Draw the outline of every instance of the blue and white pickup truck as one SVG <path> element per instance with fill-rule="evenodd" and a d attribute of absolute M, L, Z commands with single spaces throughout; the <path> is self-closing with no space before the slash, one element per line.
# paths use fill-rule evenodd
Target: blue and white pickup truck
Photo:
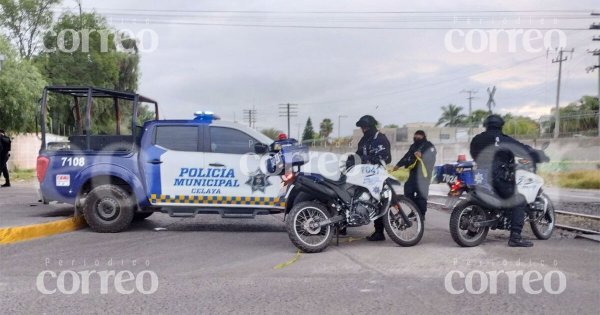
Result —
<path fill-rule="evenodd" d="M 127 228 L 133 220 L 142 220 L 158 210 L 173 216 L 191 216 L 201 213 L 217 213 L 225 217 L 253 217 L 258 214 L 267 214 L 284 211 L 292 206 L 293 200 L 286 202 L 280 198 L 281 176 L 269 176 L 260 158 L 274 141 L 253 129 L 236 123 L 220 121 L 211 113 L 196 113 L 195 118 L 188 120 L 158 120 L 158 103 L 141 95 L 87 87 L 46 87 L 42 99 L 41 121 L 48 122 L 49 102 L 59 100 L 71 100 L 75 132 L 64 142 L 46 142 L 46 124 L 42 124 L 42 146 L 37 161 L 37 175 L 40 185 L 40 195 L 43 202 L 56 201 L 75 205 L 76 212 L 81 212 L 92 230 L 99 232 L 118 232 Z M 108 135 L 94 128 L 94 108 L 113 105 L 117 123 L 114 135 Z M 141 109 L 149 104 L 154 106 L 155 116 L 144 122 L 139 121 Z M 123 118 L 129 112 L 130 118 Z M 124 104 L 130 105 L 125 111 Z"/>

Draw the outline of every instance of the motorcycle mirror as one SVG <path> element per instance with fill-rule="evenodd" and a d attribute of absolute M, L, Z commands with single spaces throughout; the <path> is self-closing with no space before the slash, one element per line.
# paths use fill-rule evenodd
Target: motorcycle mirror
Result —
<path fill-rule="evenodd" d="M 541 147 L 541 150 L 544 150 L 548 148 L 550 144 L 550 142 L 548 141 L 546 142 L 544 142 Z"/>
<path fill-rule="evenodd" d="M 254 149 L 255 153 L 261 155 L 259 154 L 264 154 L 268 152 L 268 150 L 269 146 L 265 144 L 260 143 L 256 143 L 254 147 Z"/>

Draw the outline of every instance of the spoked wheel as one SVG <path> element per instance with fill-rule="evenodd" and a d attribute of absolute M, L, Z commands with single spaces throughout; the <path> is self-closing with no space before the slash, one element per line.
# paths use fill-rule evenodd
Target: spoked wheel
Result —
<path fill-rule="evenodd" d="M 325 206 L 318 202 L 312 201 L 306 202 L 302 202 L 294 206 L 286 218 L 286 225 L 289 237 L 293 244 L 302 251 L 306 253 L 313 253 L 323 251 L 329 244 L 333 235 L 331 225 L 321 226 L 318 223 L 331 217 Z"/>
<path fill-rule="evenodd" d="M 388 212 L 383 218 L 385 230 L 390 238 L 399 245 L 407 247 L 416 245 L 422 238 L 424 231 L 422 215 L 415 204 L 410 200 L 403 196 L 398 196 L 396 201 L 389 208 Z M 405 221 L 404 217 L 400 214 L 400 210 L 404 213 L 409 222 Z"/>
<path fill-rule="evenodd" d="M 450 219 L 450 231 L 452 237 L 457 244 L 463 247 L 472 247 L 477 246 L 484 241 L 488 233 L 490 227 L 473 227 L 473 223 L 487 220 L 487 215 L 483 209 L 467 200 L 460 201 L 453 210 Z"/>
<path fill-rule="evenodd" d="M 532 231 L 538 239 L 542 240 L 546 240 L 550 238 L 553 232 L 555 225 L 555 214 L 554 207 L 550 199 L 545 194 L 541 194 L 537 199 L 541 202 L 547 204 L 547 211 L 543 215 L 541 214 L 537 216 L 533 215 L 530 219 L 530 224 Z"/>

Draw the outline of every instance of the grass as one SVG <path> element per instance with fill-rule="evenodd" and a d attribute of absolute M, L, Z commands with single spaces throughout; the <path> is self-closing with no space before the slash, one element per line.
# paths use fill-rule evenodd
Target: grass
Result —
<path fill-rule="evenodd" d="M 11 170 L 10 175 L 11 181 L 28 181 L 33 180 L 36 176 L 36 170 L 32 169 L 16 169 L 12 171 Z"/>
<path fill-rule="evenodd" d="M 577 171 L 553 172 L 552 173 L 546 172 L 540 172 L 540 174 L 544 179 L 546 183 L 552 186 L 556 186 L 564 188 L 593 189 L 600 189 L 600 170 L 581 170 Z"/>

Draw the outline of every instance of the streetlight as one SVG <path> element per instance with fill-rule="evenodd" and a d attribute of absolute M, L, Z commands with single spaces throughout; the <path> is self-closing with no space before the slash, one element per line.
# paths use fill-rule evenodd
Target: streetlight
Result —
<path fill-rule="evenodd" d="M 0 72 L 2 69 L 2 65 L 5 59 L 5 56 L 1 54 L 0 55 Z"/>

